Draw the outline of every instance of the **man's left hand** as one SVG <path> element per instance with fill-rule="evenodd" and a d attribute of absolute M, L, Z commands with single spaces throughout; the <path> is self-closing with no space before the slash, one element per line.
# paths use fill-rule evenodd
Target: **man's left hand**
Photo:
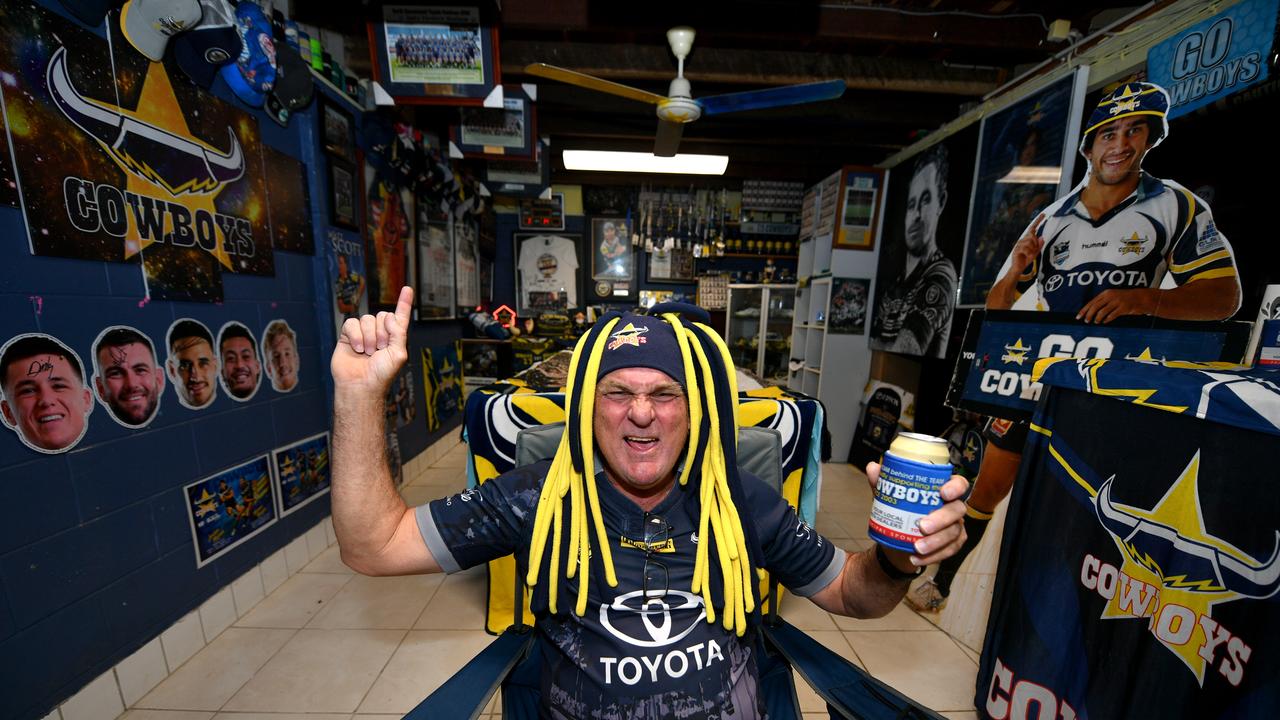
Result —
<path fill-rule="evenodd" d="M 968 481 L 960 475 L 954 475 L 941 488 L 940 493 L 945 504 L 919 521 L 919 528 L 923 537 L 915 542 L 916 553 L 909 554 L 885 547 L 885 554 L 897 568 L 905 572 L 911 572 L 920 567 L 939 562 L 955 554 L 961 548 L 966 536 L 963 524 L 965 505 L 962 499 L 968 488 Z M 881 466 L 877 463 L 868 463 L 866 470 L 867 477 L 873 491 L 877 485 Z"/>
<path fill-rule="evenodd" d="M 1154 315 L 1158 306 L 1159 289 L 1151 288 L 1137 288 L 1133 289 L 1112 289 L 1104 291 L 1093 298 L 1078 312 L 1076 319 L 1087 323 L 1104 324 L 1119 317 L 1129 315 Z"/>

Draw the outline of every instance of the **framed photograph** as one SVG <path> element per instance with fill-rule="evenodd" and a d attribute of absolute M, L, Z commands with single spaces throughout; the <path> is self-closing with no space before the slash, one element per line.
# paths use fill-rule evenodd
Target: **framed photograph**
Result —
<path fill-rule="evenodd" d="M 322 126 L 322 143 L 324 151 L 330 155 L 344 160 L 350 163 L 355 163 L 355 151 L 354 122 L 351 114 L 332 103 L 322 99 L 320 105 L 320 115 Z"/>
<path fill-rule="evenodd" d="M 375 78 L 400 103 L 463 105 L 480 105 L 501 82 L 498 54 L 498 35 L 495 26 L 496 18 L 485 17 L 479 7 L 387 5 L 382 8 L 382 20 L 367 24 Z"/>
<path fill-rule="evenodd" d="M 332 158 L 329 163 L 330 187 L 330 220 L 332 224 L 354 230 L 359 230 L 355 166 Z"/>
<path fill-rule="evenodd" d="M 635 255 L 630 239 L 631 234 L 628 220 L 620 218 L 592 218 L 591 223 L 591 249 L 592 263 L 591 278 L 600 281 L 634 283 L 636 279 L 635 266 Z"/>
<path fill-rule="evenodd" d="M 550 185 L 550 173 L 549 152 L 544 142 L 538 141 L 535 145 L 535 161 L 517 160 L 491 160 L 486 164 L 485 181 L 490 191 L 495 195 L 536 198 Z"/>
<path fill-rule="evenodd" d="M 517 260 L 516 282 L 518 314 L 532 316 L 545 311 L 564 312 L 570 308 L 580 307 L 582 303 L 579 281 L 578 247 L 581 239 L 581 235 L 550 232 L 546 233 L 525 233 L 515 235 L 515 256 Z"/>
<path fill-rule="evenodd" d="M 883 196 L 884 170 L 876 168 L 848 166 L 842 169 L 839 196 L 839 213 L 833 247 L 845 249 L 874 250 Z"/>
<path fill-rule="evenodd" d="M 455 286 L 453 252 L 453 238 L 449 231 L 448 223 L 428 221 L 421 207 L 426 203 L 420 203 L 416 245 L 418 274 L 415 298 L 419 319 L 445 319 L 455 317 Z"/>
<path fill-rule="evenodd" d="M 535 155 L 536 119 L 533 101 L 520 86 L 504 87 L 503 108 L 468 107 L 460 110 L 460 123 L 451 128 L 451 140 L 466 157 L 483 158 L 523 158 L 533 160 Z"/>
<path fill-rule="evenodd" d="M 830 309 L 827 321 L 827 333 L 832 334 L 846 334 L 861 335 L 865 333 L 867 312 L 870 298 L 870 278 L 832 278 Z"/>
<path fill-rule="evenodd" d="M 674 250 L 658 251 L 648 254 L 648 281 L 666 283 L 696 283 L 693 253 L 687 250 Z"/>

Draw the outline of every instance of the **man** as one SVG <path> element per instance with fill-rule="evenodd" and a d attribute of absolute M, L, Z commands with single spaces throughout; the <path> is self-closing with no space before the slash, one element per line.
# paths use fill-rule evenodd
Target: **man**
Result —
<path fill-rule="evenodd" d="M 117 422 L 132 428 L 144 427 L 155 417 L 164 385 L 164 374 L 159 365 L 151 339 L 132 327 L 118 326 L 106 329 L 94 345 L 95 372 L 94 385 L 98 399 Z"/>
<path fill-rule="evenodd" d="M 1089 171 L 1081 185 L 1041 213 L 1015 244 L 986 300 L 989 309 L 1031 309 L 1073 313 L 1084 323 L 1107 323 L 1121 316 L 1138 315 L 1187 320 L 1223 320 L 1238 310 L 1242 291 L 1230 243 L 1217 231 L 1208 204 L 1177 183 L 1148 176 L 1141 168 L 1145 155 L 1167 135 L 1168 96 L 1161 87 L 1147 83 L 1127 83 L 1103 98 L 1091 115 L 1079 152 L 1089 161 Z M 961 551 L 942 564 L 933 578 L 917 586 L 908 598 L 909 605 L 925 611 L 942 610 L 960 564 L 982 537 L 995 506 L 1008 494 L 1019 466 L 1028 424 L 993 418 L 985 433 L 987 441 L 964 521 L 968 537 Z"/>
<path fill-rule="evenodd" d="M 213 336 L 203 324 L 191 319 L 180 319 L 172 325 L 168 334 L 169 355 L 167 362 L 167 373 L 177 389 L 180 403 L 191 409 L 202 409 L 212 403 L 216 395 L 215 379 L 218 373 L 218 363 L 213 351 Z"/>
<path fill-rule="evenodd" d="M 946 146 L 938 144 L 924 152 L 916 161 L 908 188 L 904 241 L 907 259 L 901 274 L 879 298 L 872 327 L 873 348 L 911 355 L 941 358 L 944 354 L 950 330 L 957 280 L 954 264 L 938 249 L 936 237 L 938 222 L 947 201 L 948 152 Z"/>
<path fill-rule="evenodd" d="M 275 390 L 279 392 L 289 392 L 297 385 L 298 377 L 299 361 L 296 342 L 296 335 L 284 320 L 274 320 L 268 324 L 264 335 L 263 344 L 268 362 L 267 373 Z"/>
<path fill-rule="evenodd" d="M 256 341 L 245 326 L 237 322 L 229 322 L 222 329 L 219 336 L 219 353 L 222 365 L 221 379 L 226 390 L 236 401 L 245 401 L 252 397 L 256 392 L 260 382 L 261 368 L 257 353 Z"/>
<path fill-rule="evenodd" d="M 581 340 L 567 395 L 568 427 L 555 461 L 515 469 L 464 493 L 409 509 L 395 490 L 381 456 L 383 441 L 379 420 L 383 393 L 407 358 L 406 336 L 413 293 L 404 287 L 395 313 L 347 320 L 331 363 L 335 386 L 333 503 L 335 528 L 345 563 L 365 575 L 390 575 L 460 570 L 513 552 L 532 592 L 541 674 L 541 717 L 675 717 L 675 708 L 697 708 L 697 717 L 762 718 L 754 651 L 754 570 L 767 569 L 796 593 L 833 612 L 870 618 L 888 613 L 900 599 L 918 567 L 949 555 L 963 541 L 960 520 L 965 480 L 956 476 L 940 490 L 947 504 L 924 519 L 915 556 L 884 549 L 848 555 L 811 531 L 777 493 L 724 461 L 736 435 L 730 407 L 732 367 L 725 368 L 723 341 L 705 326 L 682 322 L 678 316 L 606 316 Z M 688 457 L 694 431 L 699 436 L 697 460 Z M 867 468 L 874 483 L 880 467 Z"/>
<path fill-rule="evenodd" d="M 69 348 L 51 336 L 32 334 L 12 339 L 0 352 L 0 413 L 6 426 L 16 431 L 23 442 L 33 449 L 46 453 L 61 453 L 75 446 L 87 431 L 87 419 L 93 408 L 92 395 L 86 386 L 81 361 Z"/>

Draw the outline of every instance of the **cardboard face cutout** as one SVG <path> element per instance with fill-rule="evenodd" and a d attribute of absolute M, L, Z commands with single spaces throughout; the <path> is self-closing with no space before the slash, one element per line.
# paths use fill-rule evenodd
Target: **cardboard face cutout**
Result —
<path fill-rule="evenodd" d="M 221 369 L 219 380 L 224 391 L 236 402 L 246 402 L 256 394 L 261 382 L 262 369 L 256 340 L 245 325 L 231 320 L 221 328 L 218 338 L 218 353 Z"/>
<path fill-rule="evenodd" d="M 168 350 L 166 365 L 167 376 L 174 386 L 180 402 L 184 407 L 197 410 L 208 407 L 216 397 L 220 365 L 212 333 L 204 324 L 190 318 L 182 318 L 172 324 L 166 336 L 166 346 Z"/>
<path fill-rule="evenodd" d="M 284 320 L 276 319 L 269 322 L 263 333 L 261 341 L 262 354 L 265 361 L 265 369 L 274 391 L 285 393 L 290 392 L 297 386 L 300 362 L 296 339 L 296 334 Z"/>
<path fill-rule="evenodd" d="M 24 334 L 12 338 L 0 348 L 0 418 L 5 426 L 15 431 L 22 442 L 35 451 L 47 454 L 63 453 L 75 447 L 87 431 L 89 417 L 94 405 L 82 362 L 78 355 L 58 339 L 46 334 Z"/>
<path fill-rule="evenodd" d="M 125 326 L 111 326 L 104 329 L 95 340 L 92 347 L 94 374 L 92 385 L 98 401 L 117 423 L 132 429 L 147 427 L 158 413 L 165 383 L 165 372 L 158 360 L 152 340 L 136 328 Z"/>

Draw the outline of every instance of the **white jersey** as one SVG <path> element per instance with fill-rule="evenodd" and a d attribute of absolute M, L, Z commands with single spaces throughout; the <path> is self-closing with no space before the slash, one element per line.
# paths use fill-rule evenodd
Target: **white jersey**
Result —
<path fill-rule="evenodd" d="M 577 250 L 575 243 L 569 238 L 552 235 L 547 235 L 526 239 L 521 245 L 518 267 L 521 275 L 522 293 L 520 300 L 523 308 L 546 307 L 544 302 L 535 302 L 537 292 L 544 298 L 551 293 L 564 293 L 568 307 L 577 307 L 576 288 L 576 272 L 578 267 Z"/>
<path fill-rule="evenodd" d="M 1180 184 L 1143 174 L 1133 194 L 1095 221 L 1080 200 L 1084 182 L 1044 211 L 1045 220 L 1037 235 L 1045 240 L 1039 256 L 1018 280 L 1017 288 L 1021 295 L 1013 308 L 1075 313 L 1099 293 L 1109 289 L 1172 287 L 1194 281 L 1222 277 L 1239 279 L 1231 244 L 1217 231 L 1208 205 Z M 1013 255 L 1008 257 L 997 278 L 1009 272 Z"/>

